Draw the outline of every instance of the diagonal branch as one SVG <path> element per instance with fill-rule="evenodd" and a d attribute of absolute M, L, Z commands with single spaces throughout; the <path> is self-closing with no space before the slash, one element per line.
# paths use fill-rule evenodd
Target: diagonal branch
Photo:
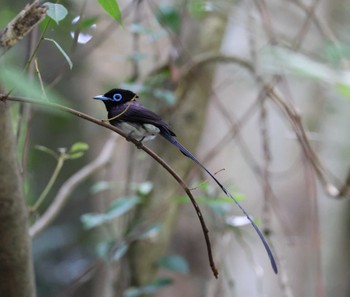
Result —
<path fill-rule="evenodd" d="M 35 104 L 46 107 L 49 107 L 54 109 L 63 111 L 84 119 L 100 126 L 102 126 L 110 130 L 119 134 L 127 140 L 135 144 L 138 148 L 142 150 L 148 154 L 166 170 L 170 173 L 186 193 L 195 209 L 196 213 L 198 217 L 204 234 L 210 266 L 216 279 L 218 276 L 218 271 L 215 265 L 213 258 L 209 236 L 209 231 L 207 227 L 200 209 L 196 201 L 189 188 L 182 179 L 163 159 L 150 149 L 142 144 L 142 143 L 130 137 L 120 129 L 88 115 L 70 108 L 58 104 L 45 101 L 40 101 L 22 97 L 8 96 L 0 93 L 0 101 L 5 101 L 7 100 Z M 35 234 L 36 230 L 33 229 L 31 234 Z"/>

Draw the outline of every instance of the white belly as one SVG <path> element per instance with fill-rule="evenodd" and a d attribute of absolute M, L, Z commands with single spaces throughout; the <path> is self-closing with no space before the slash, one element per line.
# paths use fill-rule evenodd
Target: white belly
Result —
<path fill-rule="evenodd" d="M 131 137 L 139 141 L 146 141 L 154 139 L 160 131 L 157 127 L 151 124 L 138 124 L 127 122 L 120 122 L 122 123 L 117 123 L 116 126 L 122 130 Z"/>

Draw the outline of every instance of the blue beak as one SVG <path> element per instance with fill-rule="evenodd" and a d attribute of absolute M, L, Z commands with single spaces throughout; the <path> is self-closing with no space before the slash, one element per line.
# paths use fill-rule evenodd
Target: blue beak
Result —
<path fill-rule="evenodd" d="M 106 100 L 111 100 L 109 98 L 102 95 L 98 95 L 98 96 L 93 97 L 93 99 L 101 100 L 105 101 Z"/>

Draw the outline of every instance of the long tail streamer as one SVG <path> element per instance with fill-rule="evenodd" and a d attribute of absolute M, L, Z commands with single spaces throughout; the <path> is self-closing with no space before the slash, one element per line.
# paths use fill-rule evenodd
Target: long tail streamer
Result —
<path fill-rule="evenodd" d="M 208 173 L 211 177 L 217 184 L 227 196 L 231 198 L 244 214 L 250 222 L 260 238 L 270 259 L 271 265 L 273 269 L 276 274 L 278 273 L 277 265 L 271 250 L 264 236 L 258 227 L 250 216 L 247 212 L 228 190 L 220 183 L 212 173 L 193 156 L 182 144 L 178 142 L 176 138 L 166 132 L 161 131 L 161 135 L 167 140 L 174 145 L 186 156 L 192 160 Z"/>

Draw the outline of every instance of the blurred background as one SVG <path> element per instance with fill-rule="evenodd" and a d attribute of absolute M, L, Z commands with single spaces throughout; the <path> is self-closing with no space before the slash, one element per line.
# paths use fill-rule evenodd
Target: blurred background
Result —
<path fill-rule="evenodd" d="M 100 119 L 107 119 L 104 104 L 91 99 L 115 87 L 130 89 L 139 94 L 142 103 L 162 116 L 171 126 L 181 143 L 197 156 L 235 196 L 251 215 L 264 233 L 277 260 L 279 273 L 274 274 L 262 243 L 239 209 L 220 190 L 201 169 L 161 138 L 144 144 L 159 154 L 186 182 L 199 204 L 208 227 L 219 278 L 215 279 L 210 268 L 203 232 L 194 208 L 176 181 L 156 162 L 132 144 L 104 128 L 70 115 L 13 103 L 19 145 L 28 206 L 31 210 L 34 261 L 38 296 L 134 297 L 139 296 L 222 296 L 350 296 L 349 213 L 347 177 L 350 164 L 350 106 L 349 37 L 350 3 L 346 1 L 315 0 L 189 1 L 166 1 L 158 0 L 118 1 L 122 17 L 122 26 L 114 20 L 94 1 L 60 1 L 69 12 L 58 24 L 47 18 L 37 30 L 3 58 L 6 64 L 23 68 L 35 43 L 43 35 L 57 42 L 73 63 L 72 69 L 53 42 L 43 41 L 37 51 L 37 67 L 33 67 L 33 80 L 40 74 L 45 87 L 60 95 L 66 105 Z M 22 1 L 5 1 L 1 4 L 0 21 L 3 28 L 22 7 Z M 37 225 L 59 199 L 63 199 L 57 215 L 40 229 Z M 57 177 L 42 203 L 33 208 L 56 170 Z M 96 164 L 102 155 L 107 159 Z"/>

